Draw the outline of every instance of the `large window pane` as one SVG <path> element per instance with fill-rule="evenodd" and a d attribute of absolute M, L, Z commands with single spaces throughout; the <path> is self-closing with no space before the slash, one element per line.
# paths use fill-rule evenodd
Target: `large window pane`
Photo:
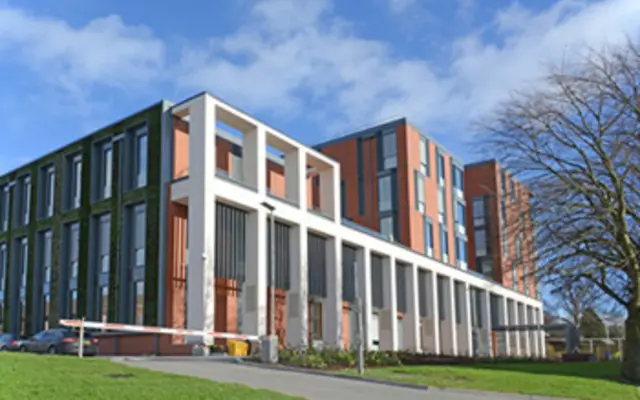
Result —
<path fill-rule="evenodd" d="M 420 154 L 421 170 L 422 174 L 426 176 L 430 176 L 429 165 L 429 141 L 425 138 L 421 136 L 420 143 Z"/>
<path fill-rule="evenodd" d="M 486 229 L 476 229 L 475 232 L 475 252 L 476 256 L 481 257 L 487 255 L 488 252 L 487 245 Z"/>
<path fill-rule="evenodd" d="M 379 184 L 378 186 L 379 208 L 380 212 L 390 211 L 392 208 L 392 193 L 391 176 L 385 176 L 378 179 Z"/>
<path fill-rule="evenodd" d="M 101 273 L 108 273 L 110 266 L 110 216 L 108 215 L 100 216 L 98 233 L 99 237 L 98 239 L 99 243 L 99 267 Z"/>
<path fill-rule="evenodd" d="M 137 281 L 134 288 L 135 294 L 135 316 L 134 323 L 138 325 L 144 325 L 144 281 Z"/>
<path fill-rule="evenodd" d="M 485 201 L 484 197 L 474 197 L 472 201 L 472 207 L 473 214 L 474 226 L 478 227 L 479 226 L 483 226 L 485 223 Z"/>
<path fill-rule="evenodd" d="M 384 169 L 388 169 L 397 167 L 397 154 L 396 133 L 388 133 L 383 136 L 383 146 L 382 150 L 383 154 L 383 165 Z"/>
<path fill-rule="evenodd" d="M 78 274 L 79 254 L 79 223 L 75 223 L 70 226 L 69 243 L 69 250 L 70 276 L 72 278 L 77 278 Z"/>
<path fill-rule="evenodd" d="M 49 167 L 47 170 L 46 182 L 45 183 L 46 187 L 45 194 L 45 205 L 44 209 L 46 218 L 53 215 L 53 210 L 55 198 L 55 171 L 54 167 Z"/>
<path fill-rule="evenodd" d="M 142 187 L 146 186 L 147 182 L 147 164 L 148 160 L 147 155 L 148 148 L 147 143 L 148 138 L 145 130 L 144 132 L 139 132 L 136 136 L 136 183 L 135 187 Z"/>
<path fill-rule="evenodd" d="M 387 238 L 395 236 L 394 235 L 394 227 L 393 229 L 394 224 L 393 217 L 388 216 L 390 217 L 385 217 L 380 219 L 380 231 L 383 236 Z"/>
<path fill-rule="evenodd" d="M 106 199 L 107 198 L 111 197 L 112 187 L 112 172 L 113 152 L 110 144 L 105 146 L 103 153 L 103 167 L 102 165 L 103 173 L 103 179 L 102 198 Z"/>
<path fill-rule="evenodd" d="M 419 212 L 423 213 L 426 211 L 425 198 L 425 179 L 423 175 L 419 171 L 415 171 L 414 175 L 416 191 L 416 207 Z"/>
<path fill-rule="evenodd" d="M 78 316 L 78 294 L 77 290 L 71 290 L 70 293 L 70 317 L 73 318 L 77 318 Z"/>
<path fill-rule="evenodd" d="M 134 267 L 141 267 L 145 265 L 145 252 L 146 230 L 146 214 L 144 205 L 139 205 L 134 208 L 134 220 L 133 225 L 134 233 Z"/>

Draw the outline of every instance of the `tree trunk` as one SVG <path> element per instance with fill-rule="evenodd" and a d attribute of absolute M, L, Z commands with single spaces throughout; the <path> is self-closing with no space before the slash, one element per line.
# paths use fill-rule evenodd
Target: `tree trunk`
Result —
<path fill-rule="evenodd" d="M 625 322 L 625 338 L 623 348 L 622 378 L 636 384 L 640 384 L 640 310 L 635 308 L 630 308 L 628 311 L 628 316 Z"/>

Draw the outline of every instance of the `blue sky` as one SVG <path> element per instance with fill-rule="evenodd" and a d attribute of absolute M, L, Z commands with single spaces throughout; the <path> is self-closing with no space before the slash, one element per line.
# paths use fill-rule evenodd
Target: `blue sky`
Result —
<path fill-rule="evenodd" d="M 205 89 L 310 145 L 392 117 L 405 116 L 425 132 L 433 136 L 466 162 L 478 157 L 468 145 L 471 135 L 470 123 L 490 111 L 514 89 L 535 83 L 549 63 L 574 58 L 583 44 L 595 47 L 624 40 L 626 35 L 640 34 L 640 0 L 583 1 L 579 0 L 446 0 L 274 0 L 184 1 L 177 3 L 113 0 L 106 2 L 88 2 L 84 0 L 0 0 L 0 106 L 5 121 L 0 136 L 0 174 L 164 98 L 175 102 Z"/>

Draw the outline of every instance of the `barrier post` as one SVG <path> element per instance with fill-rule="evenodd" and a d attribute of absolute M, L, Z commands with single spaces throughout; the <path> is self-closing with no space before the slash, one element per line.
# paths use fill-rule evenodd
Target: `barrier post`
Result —
<path fill-rule="evenodd" d="M 79 358 L 83 358 L 84 338 L 84 325 L 85 319 L 84 316 L 81 320 L 80 330 L 79 335 L 78 352 L 78 356 Z"/>

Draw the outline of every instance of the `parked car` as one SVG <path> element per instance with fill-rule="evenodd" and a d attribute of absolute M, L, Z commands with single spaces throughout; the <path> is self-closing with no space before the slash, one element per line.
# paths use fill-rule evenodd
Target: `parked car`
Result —
<path fill-rule="evenodd" d="M 13 334 L 9 333 L 0 334 L 0 351 L 16 351 L 19 349 L 21 338 Z"/>
<path fill-rule="evenodd" d="M 61 328 L 56 329 L 45 330 L 22 342 L 20 350 L 26 352 L 56 354 L 77 354 L 79 345 L 83 345 L 83 354 L 87 356 L 95 356 L 98 351 L 98 340 L 92 336 L 90 332 L 85 332 L 84 337 L 84 343 L 79 344 L 79 335 L 77 331 Z"/>

